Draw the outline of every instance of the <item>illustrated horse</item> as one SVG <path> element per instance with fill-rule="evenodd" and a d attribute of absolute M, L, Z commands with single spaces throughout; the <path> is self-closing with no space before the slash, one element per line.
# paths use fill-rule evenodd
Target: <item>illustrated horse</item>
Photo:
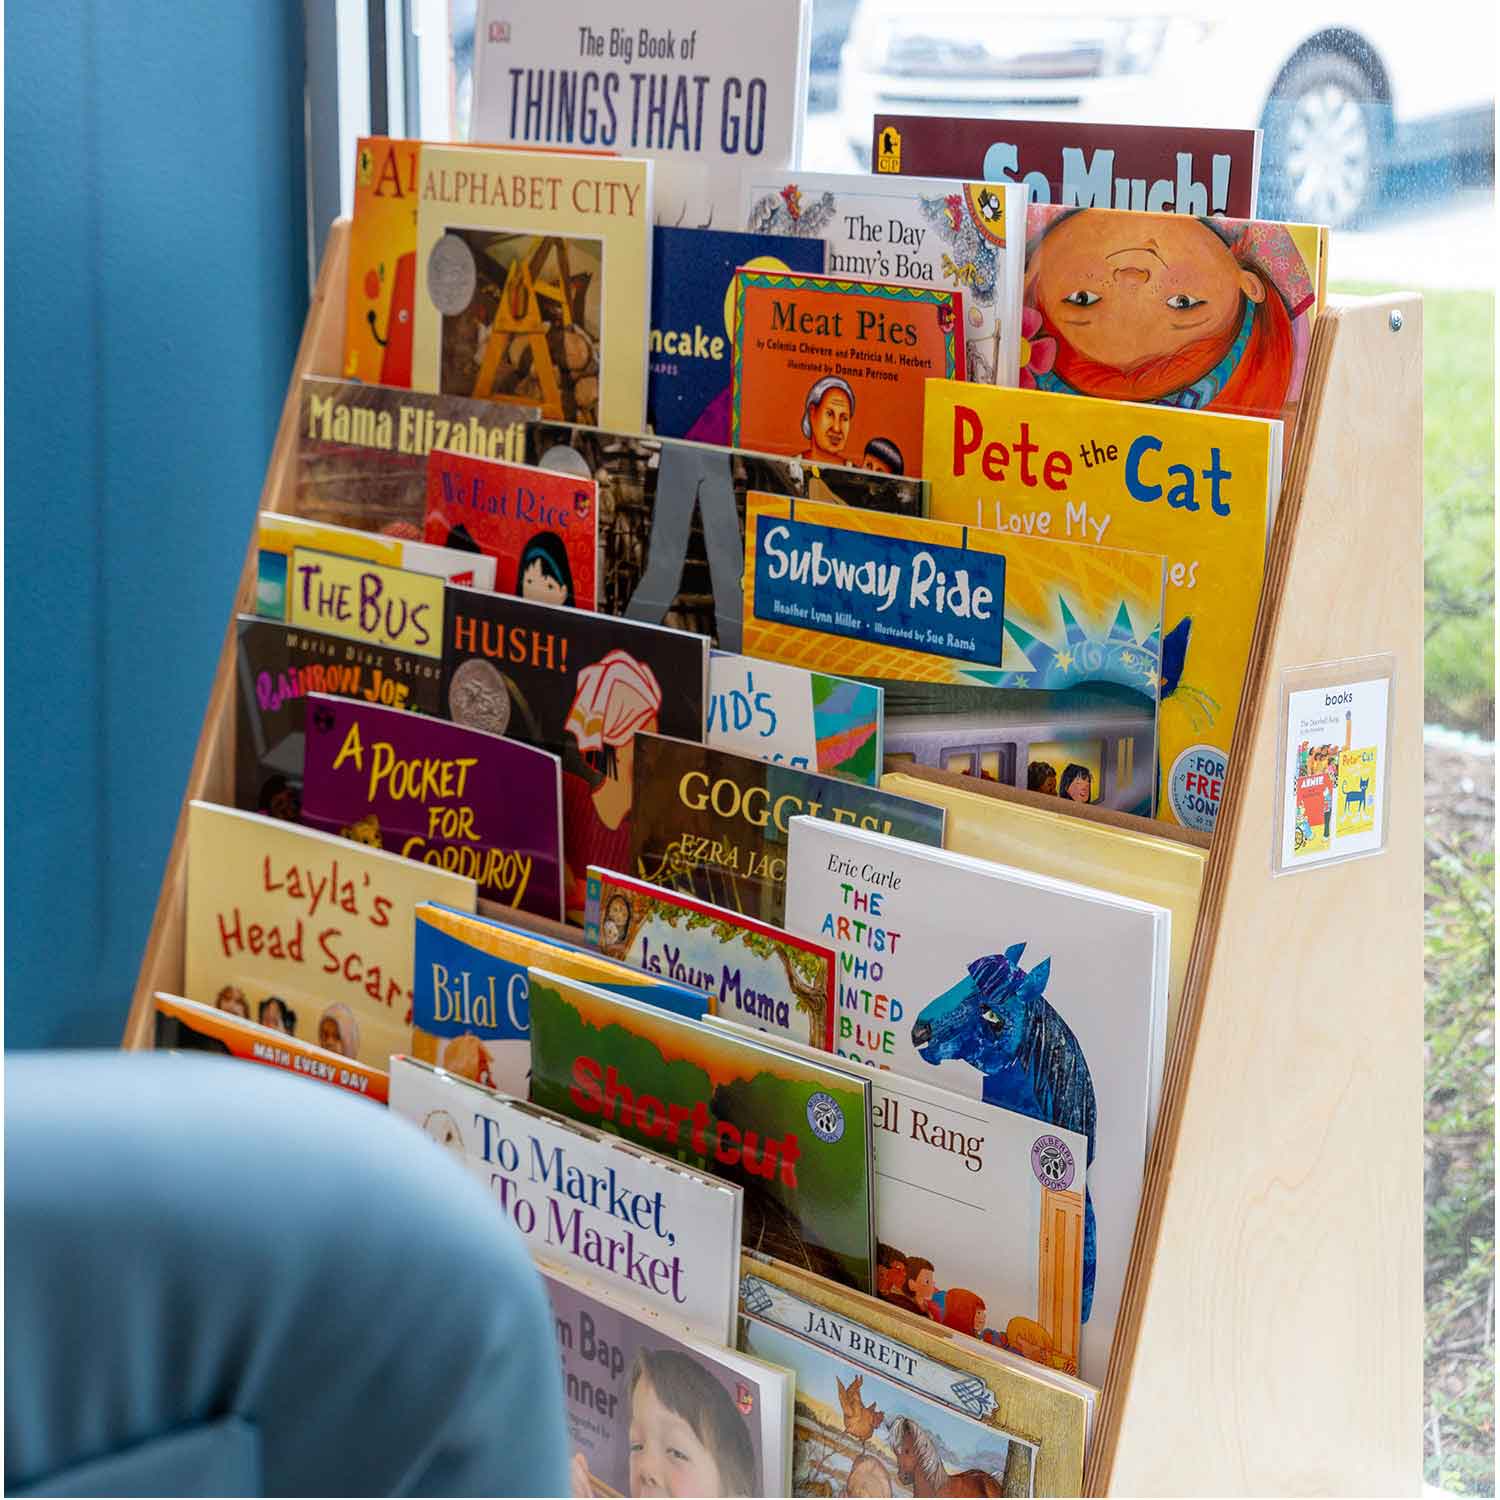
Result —
<path fill-rule="evenodd" d="M 953 1472 L 947 1470 L 930 1435 L 914 1421 L 905 1416 L 890 1420 L 889 1428 L 896 1461 L 898 1482 L 916 1497 L 999 1497 L 1005 1493 L 1001 1480 L 986 1470 L 974 1468 Z"/>
<path fill-rule="evenodd" d="M 983 1100 L 1077 1132 L 1087 1137 L 1087 1163 L 1095 1157 L 1096 1100 L 1088 1064 L 1073 1032 L 1043 996 L 1050 973 L 1050 957 L 1028 971 L 1020 966 L 1025 943 L 1016 943 L 1001 954 L 982 957 L 969 964 L 964 978 L 924 1006 L 913 1022 L 910 1038 L 924 1060 L 935 1065 L 950 1058 L 966 1062 L 984 1075 Z M 1090 1190 L 1085 1199 L 1084 1262 L 1081 1299 L 1083 1322 L 1090 1317 L 1096 1266 L 1096 1227 Z"/>
<path fill-rule="evenodd" d="M 1344 792 L 1344 810 L 1347 814 L 1354 804 L 1358 803 L 1362 813 L 1366 811 L 1367 805 L 1367 794 L 1370 777 L 1361 777 L 1358 790 L 1349 789 Z"/>

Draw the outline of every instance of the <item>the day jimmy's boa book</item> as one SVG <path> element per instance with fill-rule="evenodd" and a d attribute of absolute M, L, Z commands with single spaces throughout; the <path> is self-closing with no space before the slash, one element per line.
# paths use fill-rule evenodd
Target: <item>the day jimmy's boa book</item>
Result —
<path fill-rule="evenodd" d="M 744 1187 L 743 1244 L 861 1290 L 874 1286 L 870 1084 L 854 1070 L 801 1060 L 763 1043 L 533 968 L 530 977 L 533 1102 Z"/>
<path fill-rule="evenodd" d="M 448 1072 L 518 1097 L 526 1097 L 530 1066 L 529 965 L 542 965 L 560 974 L 697 1019 L 712 1004 L 704 992 L 626 966 L 587 948 L 527 932 L 495 919 L 424 901 L 415 911 L 414 982 L 409 1053 L 419 1060 L 438 1064 Z"/>
<path fill-rule="evenodd" d="M 824 1052 L 832 1051 L 836 962 L 831 948 L 733 911 L 616 872 L 589 867 L 585 935 L 603 954 L 643 971 L 700 988 L 714 998 L 714 1011 L 777 1037 L 810 1044 Z"/>
<path fill-rule="evenodd" d="M 567 1264 L 646 1306 L 673 1316 L 707 1338 L 732 1342 L 742 1195 L 737 1187 L 409 1057 L 391 1058 L 390 1107 L 453 1153 L 484 1183 L 540 1261 Z"/>
<path fill-rule="evenodd" d="M 1165 909 L 1080 886 L 803 817 L 791 821 L 786 919 L 790 930 L 832 944 L 840 956 L 839 1018 L 852 1028 L 835 1040 L 842 1053 L 1077 1132 L 1088 1139 L 1083 1251 L 1081 1372 L 1097 1384 L 1105 1374 L 1141 1192 L 1163 1069 L 1171 918 Z"/>

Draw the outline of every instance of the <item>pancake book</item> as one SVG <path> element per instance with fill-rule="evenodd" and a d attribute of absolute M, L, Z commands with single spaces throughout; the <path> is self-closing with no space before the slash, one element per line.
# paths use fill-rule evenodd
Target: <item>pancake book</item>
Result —
<path fill-rule="evenodd" d="M 735 1275 L 740 1236 L 742 1195 L 739 1188 L 405 1055 L 391 1059 L 391 1108 L 452 1153 L 486 1186 L 540 1263 L 570 1266 L 641 1307 L 671 1315 L 707 1339 L 731 1338 L 737 1301 Z"/>
<path fill-rule="evenodd" d="M 832 1050 L 836 965 L 831 948 L 712 904 L 612 871 L 591 867 L 588 873 L 588 897 L 585 924 L 586 938 L 607 956 L 641 970 L 702 989 L 714 998 L 713 1010 L 773 1036 L 808 1043 L 825 1052 Z"/>
<path fill-rule="evenodd" d="M 696 1335 L 667 1317 L 649 1313 L 594 1281 L 545 1264 L 540 1271 L 552 1305 L 562 1366 L 573 1453 L 571 1468 L 574 1494 L 790 1495 L 794 1378 L 788 1372 Z"/>
<path fill-rule="evenodd" d="M 922 408 L 926 378 L 959 379 L 965 371 L 965 295 L 959 290 L 862 279 L 743 270 L 736 272 L 731 434 L 733 444 L 765 452 L 790 454 L 812 463 L 848 464 L 899 475 L 921 476 Z"/>
<path fill-rule="evenodd" d="M 525 457 L 530 464 L 597 479 L 601 557 L 599 612 L 672 625 L 709 635 L 717 646 L 733 651 L 742 650 L 741 573 L 743 568 L 745 496 L 753 490 L 827 500 L 832 503 L 919 516 L 926 512 L 925 483 L 857 468 L 805 464 L 799 460 L 687 442 L 540 422 L 526 428 Z"/>
<path fill-rule="evenodd" d="M 773 925 L 783 925 L 788 867 L 787 831 L 790 819 L 803 813 L 835 823 L 865 827 L 936 847 L 941 846 L 944 813 L 926 803 L 894 796 L 838 778 L 822 776 L 659 735 L 640 734 L 635 742 L 633 811 L 625 873 Z"/>
<path fill-rule="evenodd" d="M 517 400 L 538 406 L 546 418 L 640 429 L 645 419 L 646 350 L 651 278 L 652 162 L 583 155 L 425 146 L 420 157 L 413 386 L 478 399 Z M 569 17 L 568 35 L 578 36 L 577 18 Z"/>
<path fill-rule="evenodd" d="M 589 949 L 519 929 L 493 917 L 477 915 L 430 902 L 419 905 L 415 911 L 414 982 L 409 1053 L 418 1060 L 438 1064 L 448 1072 L 517 1097 L 526 1097 L 530 1067 L 529 966 L 537 963 L 563 975 L 694 1018 L 704 1015 L 712 1003 L 704 992 L 624 966 Z"/>
<path fill-rule="evenodd" d="M 533 968 L 531 972 L 532 1102 L 744 1187 L 743 1243 L 863 1291 L 874 1284 L 869 1082 L 847 1069 L 802 1061 L 770 1046 Z"/>
<path fill-rule="evenodd" d="M 435 449 L 428 456 L 425 539 L 447 551 L 457 548 L 479 556 L 498 572 L 497 590 L 539 602 L 562 604 L 593 611 L 597 604 L 598 538 L 596 487 L 592 479 Z"/>
<path fill-rule="evenodd" d="M 357 141 L 353 213 L 349 236 L 343 372 L 345 379 L 403 387 L 411 385 L 418 172 L 421 141 L 368 136 Z"/>
<path fill-rule="evenodd" d="M 841 959 L 836 1047 L 842 1054 L 1083 1134 L 1088 1140 L 1083 1252 L 1081 1372 L 1094 1384 L 1105 1377 L 1163 1074 L 1171 914 L 1159 906 L 804 817 L 791 823 L 787 893 L 788 929 L 833 946 Z"/>
<path fill-rule="evenodd" d="M 1015 385 L 1019 365 L 1021 292 L 1024 261 L 1025 187 L 1001 182 L 952 181 L 953 174 L 925 178 L 795 172 L 777 174 L 758 168 L 745 171 L 742 181 L 742 211 L 747 229 L 796 237 L 823 236 L 828 246 L 826 275 L 914 283 L 960 291 L 964 301 L 966 361 L 962 378 L 990 383 Z"/>
<path fill-rule="evenodd" d="M 738 168 L 755 162 L 782 167 L 799 160 L 808 88 L 811 0 L 767 0 L 751 17 L 682 0 L 655 0 L 648 10 L 622 10 L 608 0 L 582 0 L 565 11 L 486 0 L 476 16 L 472 139 L 480 143 L 605 149 L 653 161 L 657 223 L 720 230 L 734 227 Z"/>
<path fill-rule="evenodd" d="M 184 985 L 188 998 L 249 1013 L 273 995 L 296 1015 L 293 1035 L 354 1060 L 384 1069 L 392 1053 L 404 1051 L 412 1016 L 415 906 L 426 899 L 472 911 L 476 903 L 474 880 L 311 829 L 195 800 L 188 807 Z"/>
<path fill-rule="evenodd" d="M 926 444 L 935 518 L 1017 537 L 1031 534 L 1166 555 L 1165 609 L 1157 670 L 1160 679 L 1159 776 L 1157 817 L 1211 833 L 1222 797 L 1235 718 L 1261 593 L 1269 531 L 1279 491 L 1283 456 L 1281 422 L 1028 390 L 999 391 L 944 382 L 929 389 Z"/>

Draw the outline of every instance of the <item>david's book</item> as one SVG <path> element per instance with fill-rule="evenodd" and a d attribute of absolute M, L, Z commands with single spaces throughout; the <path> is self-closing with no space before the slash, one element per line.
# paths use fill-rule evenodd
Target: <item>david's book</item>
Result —
<path fill-rule="evenodd" d="M 160 992 L 153 996 L 154 1047 L 159 1050 L 198 1051 L 232 1057 L 295 1074 L 384 1104 L 388 1095 L 388 1073 L 301 1040 L 295 1036 L 296 1014 L 285 1000 L 273 995 L 257 1003 L 254 1020 L 249 1017 L 249 1003 L 242 995 L 222 994 L 214 1006 Z"/>
<path fill-rule="evenodd" d="M 712 1003 L 705 992 L 624 965 L 583 947 L 523 930 L 492 918 L 425 902 L 415 910 L 414 983 L 409 1053 L 419 1060 L 438 1064 L 450 1073 L 525 1098 L 530 1067 L 529 966 L 534 965 L 696 1019 L 706 1013 Z"/>
<path fill-rule="evenodd" d="M 660 735 L 640 734 L 635 744 L 634 799 L 628 859 L 620 868 L 636 877 L 774 925 L 783 925 L 788 869 L 787 832 L 791 818 L 803 814 L 839 824 L 871 828 L 891 836 L 940 847 L 945 817 L 939 808 L 840 779 L 794 769 Z"/>
<path fill-rule="evenodd" d="M 510 1217 L 537 1261 L 572 1267 L 645 1308 L 670 1315 L 706 1338 L 725 1341 L 733 1332 L 742 1196 L 740 1188 L 406 1056 L 392 1058 L 390 1107 L 451 1152 L 490 1190 L 498 1207 Z"/>
<path fill-rule="evenodd" d="M 598 607 L 601 613 L 672 625 L 706 634 L 723 650 L 742 650 L 741 575 L 743 567 L 746 494 L 757 490 L 915 516 L 926 513 L 926 489 L 922 480 L 687 442 L 539 422 L 526 428 L 526 462 L 597 480 L 601 561 Z"/>
<path fill-rule="evenodd" d="M 897 475 L 921 475 L 921 411 L 927 378 L 958 379 L 965 371 L 964 293 L 952 289 L 853 279 L 743 270 L 736 273 L 731 440 L 736 446 L 797 456 L 807 462 L 856 465 Z"/>
<path fill-rule="evenodd" d="M 404 1051 L 412 1007 L 414 912 L 419 902 L 433 899 L 472 912 L 477 892 L 472 879 L 317 831 L 195 800 L 189 804 L 187 848 L 188 865 L 184 946 L 184 986 L 189 998 L 246 1014 L 274 995 L 296 1014 L 292 1034 L 345 1057 L 383 1069 L 392 1053 Z"/>
<path fill-rule="evenodd" d="M 538 602 L 560 604 L 591 610 L 595 608 L 598 553 L 596 485 L 590 478 L 434 449 L 428 458 L 426 540 L 445 550 L 480 554 L 497 576 L 498 590 Z"/>
<path fill-rule="evenodd" d="M 836 1048 L 846 1056 L 938 1085 L 967 1099 L 1001 1106 L 1087 1137 L 1087 1185 L 1082 1226 L 1082 1373 L 1096 1384 L 1105 1374 L 1139 1202 L 1164 1061 L 1171 914 L 1158 906 L 804 817 L 791 822 L 787 906 L 789 930 L 832 944 L 841 959 Z"/>
<path fill-rule="evenodd" d="M 536 405 L 551 420 L 595 422 L 637 430 L 644 424 L 647 327 L 649 314 L 652 162 L 560 153 L 496 151 L 427 145 L 421 152 L 413 377 L 415 387 L 481 399 L 517 400 Z M 575 17 L 567 33 L 579 34 Z"/>
<path fill-rule="evenodd" d="M 534 968 L 531 973 L 532 1066 L 531 1101 L 744 1187 L 743 1243 L 862 1290 L 874 1285 L 869 1082 L 844 1068 L 806 1062 L 747 1037 L 738 1036 Z"/>
<path fill-rule="evenodd" d="M 641 970 L 704 990 L 715 999 L 714 1010 L 754 1029 L 831 1051 L 834 1008 L 835 962 L 831 948 L 712 904 L 612 871 L 589 868 L 585 935 L 602 953 Z"/>
<path fill-rule="evenodd" d="M 403 387 L 411 384 L 416 226 L 420 141 L 367 136 L 357 141 L 352 222 L 349 233 L 343 374 L 346 379 Z"/>
<path fill-rule="evenodd" d="M 1280 422 L 1024 390 L 1002 391 L 944 382 L 929 389 L 926 443 L 934 517 L 999 534 L 1002 542 L 1031 533 L 1094 545 L 1166 555 L 1166 581 L 1159 658 L 1150 665 L 1160 679 L 1159 817 L 1200 831 L 1212 832 L 1221 800 L 1235 721 L 1264 574 L 1267 540 L 1283 468 Z"/>
<path fill-rule="evenodd" d="M 308 826 L 472 878 L 483 898 L 549 919 L 562 920 L 561 764 L 555 754 L 485 731 L 316 693 L 310 696 L 301 819 Z"/>

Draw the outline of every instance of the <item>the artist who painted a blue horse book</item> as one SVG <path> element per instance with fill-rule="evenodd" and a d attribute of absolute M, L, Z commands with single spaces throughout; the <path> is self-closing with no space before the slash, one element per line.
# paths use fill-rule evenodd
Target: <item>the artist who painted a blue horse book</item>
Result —
<path fill-rule="evenodd" d="M 786 923 L 792 933 L 831 945 L 838 958 L 835 1051 L 1063 1127 L 1087 1138 L 1087 1189 L 1083 1218 L 1082 1341 L 1078 1373 L 1096 1385 L 1104 1381 L 1134 1230 L 1164 1062 L 1171 919 L 1166 908 L 885 836 L 798 816 L 789 823 Z M 934 1225 L 934 1246 L 901 1245 L 904 1254 L 940 1264 L 942 1228 Z"/>

